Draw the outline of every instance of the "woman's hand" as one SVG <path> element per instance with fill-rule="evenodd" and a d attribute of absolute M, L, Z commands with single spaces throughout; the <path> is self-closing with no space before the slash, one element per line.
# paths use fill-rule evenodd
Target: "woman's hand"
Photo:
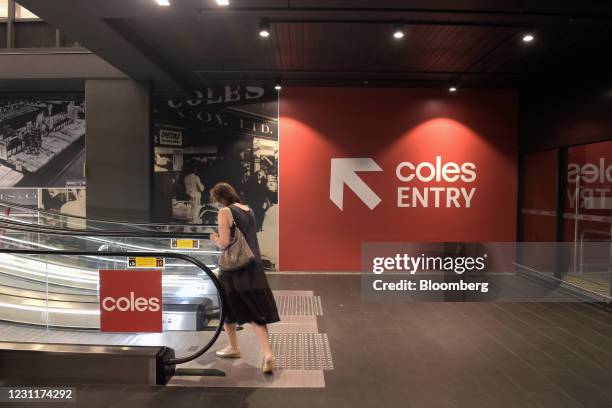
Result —
<path fill-rule="evenodd" d="M 210 233 L 210 238 L 213 242 L 214 243 L 218 245 L 219 235 L 214 231 Z"/>

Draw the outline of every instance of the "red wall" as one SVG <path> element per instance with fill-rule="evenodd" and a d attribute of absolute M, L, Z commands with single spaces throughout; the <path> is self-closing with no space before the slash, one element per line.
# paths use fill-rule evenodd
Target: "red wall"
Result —
<path fill-rule="evenodd" d="M 454 95 L 442 90 L 340 88 L 286 88 L 280 97 L 280 270 L 360 270 L 360 247 L 363 242 L 474 241 L 515 241 L 516 224 L 517 169 L 517 95 L 509 91 L 461 91 Z M 344 211 L 340 210 L 330 199 L 330 163 L 332 158 L 374 158 L 383 171 L 357 173 L 383 201 L 371 211 L 349 188 L 344 187 Z M 425 161 L 434 163 L 436 156 L 442 156 L 444 161 L 473 162 L 477 167 L 477 178 L 473 183 L 416 182 L 402 183 L 396 176 L 396 167 L 400 162 L 409 161 L 415 164 Z M 470 208 L 397 208 L 397 187 L 477 187 Z"/>

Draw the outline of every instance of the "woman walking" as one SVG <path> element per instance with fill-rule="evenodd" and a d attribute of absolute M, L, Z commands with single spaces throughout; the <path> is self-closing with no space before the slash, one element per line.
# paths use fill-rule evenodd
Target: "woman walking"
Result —
<path fill-rule="evenodd" d="M 280 321 L 275 301 L 265 275 L 256 234 L 256 223 L 252 209 L 242 203 L 239 196 L 232 186 L 227 183 L 217 183 L 210 192 L 211 202 L 217 204 L 221 207 L 218 214 L 218 233 L 212 233 L 211 238 L 214 243 L 223 250 L 227 250 L 236 235 L 236 228 L 242 233 L 253 255 L 253 260 L 246 265 L 234 270 L 220 270 L 219 279 L 227 300 L 227 310 L 224 328 L 230 344 L 225 348 L 216 352 L 217 357 L 228 358 L 241 358 L 236 331 L 236 324 L 251 323 L 254 330 L 260 342 L 264 356 L 264 362 L 261 370 L 265 373 L 271 373 L 274 369 L 274 361 L 268 335 L 267 324 Z"/>

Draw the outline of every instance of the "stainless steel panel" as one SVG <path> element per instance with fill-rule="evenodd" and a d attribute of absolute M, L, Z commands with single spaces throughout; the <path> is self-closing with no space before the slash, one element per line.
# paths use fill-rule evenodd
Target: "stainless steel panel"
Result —
<path fill-rule="evenodd" d="M 161 357 L 173 357 L 173 351 L 164 347 L 146 347 L 98 346 L 28 343 L 12 343 L 0 342 L 0 378 L 11 383 L 44 384 L 104 383 L 109 384 L 143 384 L 154 385 L 166 382 L 167 376 L 173 369 L 168 371 Z"/>

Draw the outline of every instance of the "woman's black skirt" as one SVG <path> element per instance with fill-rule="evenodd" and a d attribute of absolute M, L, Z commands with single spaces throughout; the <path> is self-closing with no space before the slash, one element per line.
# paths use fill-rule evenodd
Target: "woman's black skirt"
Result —
<path fill-rule="evenodd" d="M 268 324 L 280 321 L 276 304 L 267 280 L 262 263 L 257 260 L 243 268 L 233 271 L 221 271 L 219 278 L 227 301 L 226 318 L 226 323 L 235 323 L 239 324 L 250 323 L 254 323 L 261 325 Z"/>

